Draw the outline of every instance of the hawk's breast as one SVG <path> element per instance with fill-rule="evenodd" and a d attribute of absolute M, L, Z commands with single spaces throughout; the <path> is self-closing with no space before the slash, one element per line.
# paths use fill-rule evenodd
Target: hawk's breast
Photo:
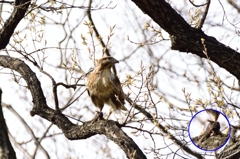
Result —
<path fill-rule="evenodd" d="M 94 94 L 96 96 L 100 99 L 104 100 L 108 100 L 109 96 L 111 95 L 114 88 L 113 81 L 114 77 L 114 73 L 113 75 L 110 70 L 102 70 L 104 71 L 97 72 L 93 72 L 90 74 L 87 82 L 86 85 L 90 93 L 90 94 Z"/>

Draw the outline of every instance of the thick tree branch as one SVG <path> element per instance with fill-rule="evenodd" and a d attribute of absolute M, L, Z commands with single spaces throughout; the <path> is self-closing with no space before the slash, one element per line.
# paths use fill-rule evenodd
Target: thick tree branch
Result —
<path fill-rule="evenodd" d="M 240 157 L 240 137 L 239 135 L 236 139 L 235 137 L 235 141 L 227 145 L 222 151 L 222 152 L 217 155 L 217 159 L 239 159 Z"/>
<path fill-rule="evenodd" d="M 232 73 L 239 81 L 240 79 L 240 53 L 219 42 L 213 37 L 210 37 L 200 30 L 194 28 L 189 25 L 170 5 L 164 0 L 154 0 L 150 1 L 146 0 L 132 0 L 142 11 L 148 15 L 160 26 L 166 31 L 170 34 L 171 39 L 172 43 L 172 50 L 178 50 L 182 52 L 190 52 L 196 55 L 205 58 L 207 56 L 203 53 L 204 49 L 203 45 L 205 45 L 207 49 L 208 56 L 210 59 L 221 67 L 225 68 L 228 72 Z M 204 44 L 201 42 L 204 38 Z"/>
<path fill-rule="evenodd" d="M 10 39 L 15 29 L 20 21 L 21 21 L 25 14 L 27 10 L 29 5 L 30 5 L 31 0 L 16 0 L 15 2 L 15 6 L 13 11 L 9 18 L 8 18 L 4 24 L 4 25 L 0 30 L 0 50 L 5 48 L 9 42 Z"/>
<path fill-rule="evenodd" d="M 2 102 L 1 98 L 2 96 L 2 91 L 0 87 L 0 158 L 3 159 L 16 159 L 16 155 L 14 150 L 10 142 L 8 135 L 7 126 L 3 115 L 1 102 Z"/>
<path fill-rule="evenodd" d="M 5 107 L 6 108 L 15 115 L 18 119 L 23 125 L 27 131 L 34 141 L 34 142 L 36 146 L 34 152 L 35 153 L 32 153 L 30 158 L 35 158 L 38 150 L 42 150 L 43 154 L 44 154 L 46 159 L 50 159 L 50 157 L 48 153 L 44 147 L 42 145 L 41 141 L 37 139 L 37 137 L 33 131 L 27 123 L 23 118 L 12 106 L 7 104 L 3 102 L 2 103 L 2 107 Z M 26 155 L 27 150 L 22 148 Z M 18 141 L 15 141 L 15 145 L 18 144 L 20 144 L 16 142 Z M 13 138 L 12 136 L 11 140 Z M 20 148 L 20 145 L 19 146 Z"/>
<path fill-rule="evenodd" d="M 239 14 L 240 12 L 240 6 L 237 5 L 236 1 L 232 0 L 227 0 L 227 2 L 235 8 L 238 12 Z"/>
<path fill-rule="evenodd" d="M 97 121 L 93 123 L 91 121 L 83 123 L 83 125 L 76 125 L 71 122 L 68 118 L 63 115 L 60 111 L 54 110 L 47 106 L 47 104 L 39 81 L 34 72 L 21 60 L 17 58 L 13 58 L 8 56 L 0 55 L 0 66 L 14 70 L 21 74 L 21 75 L 26 82 L 31 93 L 32 94 L 34 106 L 32 112 L 31 110 L 31 115 L 38 115 L 56 125 L 60 129 L 61 129 L 64 134 L 68 139 L 73 140 L 84 139 L 88 138 L 97 134 L 103 134 L 116 143 L 125 153 L 129 158 L 142 159 L 146 158 L 142 151 L 140 150 L 135 142 L 122 131 L 120 126 L 117 122 L 113 121 L 107 121 L 103 120 Z"/>

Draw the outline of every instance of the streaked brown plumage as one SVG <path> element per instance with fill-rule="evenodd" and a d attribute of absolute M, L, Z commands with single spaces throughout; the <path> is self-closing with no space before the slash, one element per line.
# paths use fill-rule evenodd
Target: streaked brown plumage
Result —
<path fill-rule="evenodd" d="M 95 106 L 99 108 L 101 112 L 105 104 L 108 104 L 114 110 L 118 110 L 122 109 L 123 110 L 127 110 L 124 105 L 125 104 L 124 99 L 124 94 L 119 80 L 117 76 L 111 72 L 111 67 L 118 62 L 116 59 L 110 56 L 106 56 L 98 60 L 98 61 L 95 68 L 94 69 L 91 73 L 89 73 L 86 83 L 87 90 L 90 97 Z"/>

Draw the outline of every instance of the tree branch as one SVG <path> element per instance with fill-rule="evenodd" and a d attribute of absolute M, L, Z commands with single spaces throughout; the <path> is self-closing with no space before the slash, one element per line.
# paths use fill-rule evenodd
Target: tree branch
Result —
<path fill-rule="evenodd" d="M 223 149 L 221 153 L 218 154 L 216 158 L 219 159 L 235 159 L 240 158 L 240 136 L 239 136 L 234 140 L 236 141 L 229 144 Z"/>
<path fill-rule="evenodd" d="M 148 15 L 160 26 L 169 33 L 171 38 L 172 44 L 171 48 L 174 50 L 177 50 L 181 52 L 190 52 L 200 57 L 206 58 L 205 54 L 203 53 L 204 49 L 204 44 L 208 50 L 208 55 L 209 59 L 225 69 L 232 74 L 240 81 L 240 53 L 219 42 L 213 37 L 207 35 L 201 30 L 191 27 L 172 7 L 164 0 L 154 0 L 150 1 L 146 0 L 132 0 L 142 11 Z M 205 40 L 203 45 L 202 40 Z"/>
<path fill-rule="evenodd" d="M 239 14 L 240 12 L 240 6 L 237 5 L 236 1 L 232 0 L 227 0 L 227 2 L 235 8 L 238 12 Z"/>
<path fill-rule="evenodd" d="M 22 19 L 24 16 L 26 12 L 28 7 L 29 7 L 31 0 L 16 0 L 15 3 L 14 9 L 12 13 L 9 18 L 8 18 L 4 24 L 4 25 L 0 30 L 0 50 L 5 48 L 9 42 L 10 39 L 14 31 L 18 24 Z"/>
<path fill-rule="evenodd" d="M 134 104 L 134 103 L 128 96 L 126 99 L 129 103 L 130 105 L 134 105 L 134 107 L 147 117 L 161 132 L 165 134 L 163 135 L 169 136 L 168 138 L 170 139 L 177 145 L 186 152 L 199 159 L 203 159 L 203 158 L 199 153 L 195 152 L 192 150 L 185 144 L 181 142 L 174 136 L 162 125 L 155 119 L 154 118 L 152 115 L 140 106 L 136 104 Z"/>
<path fill-rule="evenodd" d="M 2 102 L 2 107 L 5 107 L 6 108 L 14 114 L 23 125 L 27 131 L 34 141 L 35 145 L 36 145 L 35 150 L 33 154 L 32 153 L 30 158 L 35 158 L 38 150 L 42 150 L 43 154 L 45 155 L 46 159 L 50 159 L 50 157 L 46 150 L 45 149 L 42 145 L 40 140 L 38 140 L 32 129 L 30 127 L 20 114 L 10 105 L 6 104 Z M 15 141 L 15 145 L 18 144 L 20 144 Z M 27 151 L 24 149 L 25 155 Z M 10 138 L 13 139 L 13 138 L 14 137 Z"/>
<path fill-rule="evenodd" d="M 85 139 L 98 134 L 103 134 L 117 144 L 125 153 L 129 158 L 140 159 L 144 159 L 146 157 L 134 141 L 121 130 L 121 126 L 117 122 L 113 121 L 100 120 L 93 123 L 91 121 L 83 123 L 83 125 L 76 125 L 71 122 L 67 117 L 63 115 L 60 111 L 51 109 L 47 104 L 39 81 L 34 72 L 20 59 L 2 55 L 0 55 L 0 66 L 14 70 L 21 74 L 21 75 L 26 82 L 31 93 L 32 94 L 34 106 L 31 112 L 31 115 L 38 115 L 56 125 L 64 133 L 65 137 L 71 140 Z"/>
<path fill-rule="evenodd" d="M 195 28 L 200 29 L 201 29 L 204 23 L 208 13 L 211 1 L 212 0 L 207 0 L 207 1 L 206 5 L 205 10 L 201 19 L 197 27 Z"/>
<path fill-rule="evenodd" d="M 2 91 L 0 87 L 0 158 L 3 159 L 16 159 L 16 155 L 14 150 L 10 142 L 8 135 L 7 126 L 3 115 L 2 108 L 2 103 L 1 105 L 2 101 L 1 99 L 2 95 Z"/>
<path fill-rule="evenodd" d="M 104 50 L 107 56 L 111 56 L 109 49 L 106 45 L 101 37 L 101 36 L 98 31 L 94 22 L 92 18 L 91 10 L 92 0 L 89 0 L 89 6 L 87 12 L 86 11 L 89 20 L 93 26 L 93 29 L 95 33 L 97 38 L 98 38 L 100 43 L 103 48 L 105 48 Z M 117 73 L 115 65 L 111 68 L 113 69 L 113 73 L 117 75 Z"/>

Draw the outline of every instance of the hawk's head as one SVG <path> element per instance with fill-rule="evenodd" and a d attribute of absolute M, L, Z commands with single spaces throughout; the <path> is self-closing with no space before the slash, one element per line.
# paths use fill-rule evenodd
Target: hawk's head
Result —
<path fill-rule="evenodd" d="M 120 62 L 114 58 L 110 56 L 106 56 L 104 57 L 103 57 L 97 61 L 97 67 L 100 67 L 100 69 L 104 69 L 109 68 L 110 69 L 114 64 Z"/>

